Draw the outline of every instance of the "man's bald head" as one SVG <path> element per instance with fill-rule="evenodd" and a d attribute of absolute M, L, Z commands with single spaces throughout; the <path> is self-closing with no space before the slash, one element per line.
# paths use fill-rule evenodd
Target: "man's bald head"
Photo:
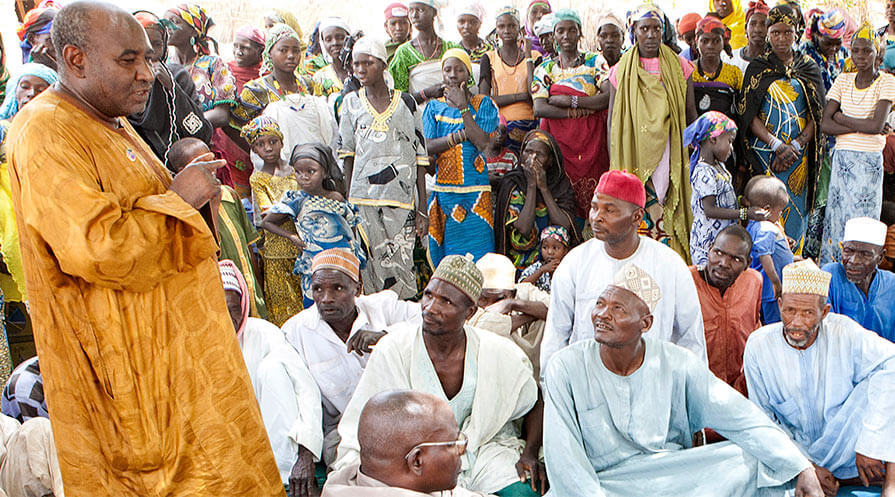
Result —
<path fill-rule="evenodd" d="M 367 475 L 391 486 L 426 492 L 449 490 L 455 486 L 460 467 L 460 460 L 455 448 L 446 447 L 428 447 L 424 450 L 416 447 L 421 443 L 446 442 L 457 440 L 459 430 L 450 406 L 444 400 L 426 393 L 404 390 L 382 392 L 370 398 L 361 413 L 357 430 L 360 449 L 361 470 Z"/>
<path fill-rule="evenodd" d="M 110 120 L 117 117 L 140 112 L 144 109 L 154 77 L 150 61 L 153 51 L 145 32 L 137 20 L 128 12 L 110 3 L 78 1 L 63 7 L 56 16 L 52 30 L 52 37 L 57 55 L 58 70 L 62 86 L 89 107 L 97 111 L 100 116 Z"/>

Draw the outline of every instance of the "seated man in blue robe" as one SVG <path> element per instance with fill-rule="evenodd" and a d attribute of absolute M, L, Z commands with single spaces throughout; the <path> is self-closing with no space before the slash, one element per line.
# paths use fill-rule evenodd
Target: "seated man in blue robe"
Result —
<path fill-rule="evenodd" d="M 851 218 L 846 224 L 842 244 L 840 262 L 835 262 L 824 265 L 823 270 L 832 274 L 828 299 L 832 312 L 850 317 L 863 327 L 876 333 L 890 341 L 895 342 L 895 274 L 877 269 L 883 259 L 887 225 L 877 220 L 867 217 Z"/>
<path fill-rule="evenodd" d="M 581 496 L 602 497 L 653 495 L 672 496 L 748 496 L 781 495 L 794 484 L 797 496 L 822 497 L 823 493 L 812 466 L 782 430 L 748 400 L 712 374 L 703 360 L 682 347 L 649 336 L 655 306 L 662 294 L 655 280 L 638 266 L 627 263 L 598 298 L 591 315 L 595 339 L 580 341 L 554 354 L 545 373 L 545 416 L 544 449 L 552 496 L 565 497 Z M 693 434 L 705 426 L 712 428 L 731 441 L 692 449 Z"/>
<path fill-rule="evenodd" d="M 826 302 L 831 275 L 821 270 L 809 259 L 783 267 L 782 294 L 779 300 L 782 321 L 759 329 L 749 336 L 744 353 L 744 367 L 750 399 L 758 405 L 786 431 L 815 466 L 826 495 L 851 495 L 895 497 L 895 353 L 895 344 L 864 328 L 848 317 L 830 312 L 830 306 Z M 869 491 L 845 488 L 857 485 L 883 486 Z"/>

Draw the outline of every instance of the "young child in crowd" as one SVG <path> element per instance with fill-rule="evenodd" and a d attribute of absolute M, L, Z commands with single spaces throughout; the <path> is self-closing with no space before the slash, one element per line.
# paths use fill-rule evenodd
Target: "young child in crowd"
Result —
<path fill-rule="evenodd" d="M 518 156 L 506 146 L 508 137 L 507 123 L 504 117 L 500 116 L 498 131 L 485 154 L 490 184 L 492 185 L 492 189 L 496 190 L 496 187 L 499 181 L 509 170 L 513 169 L 518 161 Z"/>
<path fill-rule="evenodd" d="M 559 264 L 570 249 L 570 236 L 568 231 L 564 226 L 552 225 L 543 229 L 540 235 L 540 258 L 523 270 L 520 276 L 520 282 L 531 283 L 546 292 L 550 292 L 552 276 Z"/>
<path fill-rule="evenodd" d="M 709 248 L 720 231 L 739 220 L 764 220 L 766 213 L 757 208 L 740 208 L 733 187 L 731 174 L 725 166 L 725 162 L 731 156 L 733 143 L 737 132 L 737 125 L 722 112 L 710 111 L 703 114 L 684 130 L 683 143 L 694 148 L 690 163 L 690 179 L 692 188 L 691 209 L 694 217 L 690 235 L 690 252 L 692 263 L 697 266 L 705 266 Z"/>
<path fill-rule="evenodd" d="M 759 271 L 763 277 L 762 300 L 761 307 L 762 321 L 765 325 L 780 322 L 780 314 L 777 302 L 782 290 L 781 280 L 783 267 L 793 262 L 793 255 L 789 243 L 779 222 L 782 211 L 787 207 L 789 197 L 785 183 L 773 176 L 755 176 L 746 185 L 744 202 L 753 207 L 759 207 L 767 211 L 767 219 L 762 221 L 750 220 L 746 228 L 753 240 L 752 259 L 750 267 Z"/>
<path fill-rule="evenodd" d="M 277 122 L 269 116 L 259 116 L 244 126 L 242 134 L 263 162 L 262 167 L 255 169 L 249 180 L 253 198 L 253 218 L 256 226 L 260 226 L 262 218 L 274 204 L 278 202 L 286 192 L 298 189 L 298 184 L 291 166 L 282 160 L 283 135 Z M 271 322 L 281 327 L 288 319 L 302 310 L 301 279 L 293 274 L 294 261 L 300 252 L 289 239 L 289 235 L 295 235 L 294 226 L 289 222 L 281 231 L 275 232 L 268 229 L 265 235 L 261 252 L 264 263 L 264 295 Z"/>
<path fill-rule="evenodd" d="M 343 194 L 344 188 L 341 174 L 330 147 L 317 143 L 295 146 L 290 159 L 299 188 L 286 192 L 277 204 L 272 206 L 263 220 L 262 227 L 271 233 L 285 238 L 298 250 L 298 257 L 294 260 L 293 273 L 301 276 L 301 286 L 305 308 L 313 304 L 311 289 L 311 265 L 313 257 L 324 250 L 338 248 L 350 249 L 360 261 L 362 269 L 365 264 L 365 256 L 353 230 L 359 223 L 358 211 L 354 205 L 346 201 Z M 289 226 L 293 229 L 284 229 L 283 224 L 291 220 Z"/>

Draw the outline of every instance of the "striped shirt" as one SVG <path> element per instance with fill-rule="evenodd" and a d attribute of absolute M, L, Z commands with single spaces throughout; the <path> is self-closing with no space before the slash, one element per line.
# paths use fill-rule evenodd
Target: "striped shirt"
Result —
<path fill-rule="evenodd" d="M 841 112 L 848 117 L 860 119 L 871 119 L 879 100 L 887 100 L 891 103 L 895 101 L 895 76 L 881 72 L 874 82 L 868 88 L 862 89 L 856 88 L 855 83 L 856 73 L 843 73 L 838 76 L 827 95 L 828 100 L 835 100 L 839 102 Z M 874 135 L 861 133 L 848 133 L 837 136 L 835 148 L 839 149 L 868 152 L 881 152 L 885 145 L 886 136 L 878 134 Z"/>

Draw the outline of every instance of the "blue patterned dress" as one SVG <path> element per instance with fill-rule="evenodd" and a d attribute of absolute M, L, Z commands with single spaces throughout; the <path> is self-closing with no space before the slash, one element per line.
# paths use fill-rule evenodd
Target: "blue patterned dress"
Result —
<path fill-rule="evenodd" d="M 429 257 L 435 268 L 444 256 L 472 254 L 476 260 L 485 254 L 494 251 L 493 210 L 486 160 L 483 154 L 468 140 L 437 155 L 436 160 L 437 169 L 436 181 L 428 200 L 429 230 Z M 426 140 L 436 139 L 464 129 L 463 121 L 459 110 L 449 105 L 442 99 L 429 101 L 423 114 L 423 124 Z M 498 125 L 498 109 L 490 98 L 482 95 L 474 95 L 470 100 L 470 112 L 478 126 L 487 134 L 495 133 Z"/>
<path fill-rule="evenodd" d="M 709 196 L 715 196 L 715 205 L 720 208 L 735 209 L 739 207 L 732 183 L 732 174 L 721 164 L 716 167 L 701 161 L 694 166 L 691 176 L 692 195 L 691 200 L 691 208 L 694 219 L 690 235 L 690 253 L 693 264 L 697 266 L 705 265 L 709 248 L 719 232 L 728 226 L 735 223 L 736 219 L 711 219 L 706 216 L 702 203 L 703 198 Z"/>
<path fill-rule="evenodd" d="M 293 219 L 298 234 L 306 246 L 296 260 L 293 270 L 294 274 L 301 275 L 302 283 L 302 292 L 305 309 L 313 304 L 311 289 L 311 264 L 314 256 L 325 250 L 333 248 L 343 248 L 353 252 L 361 262 L 361 268 L 365 265 L 365 255 L 353 231 L 359 222 L 358 211 L 353 204 L 315 195 L 310 195 L 300 190 L 293 190 L 285 193 L 279 203 L 272 206 L 268 212 L 288 215 Z"/>

